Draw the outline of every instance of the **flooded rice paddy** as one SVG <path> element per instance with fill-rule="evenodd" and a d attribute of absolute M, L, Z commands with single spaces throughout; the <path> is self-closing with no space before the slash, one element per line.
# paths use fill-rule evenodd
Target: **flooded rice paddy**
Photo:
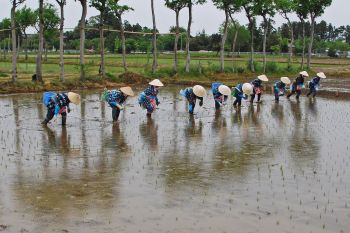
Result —
<path fill-rule="evenodd" d="M 348 101 L 320 98 L 312 101 L 303 97 L 298 104 L 293 96 L 289 102 L 284 98 L 276 105 L 271 95 L 264 94 L 262 105 L 244 103 L 241 111 L 234 110 L 230 105 L 215 114 L 212 96 L 207 97 L 203 107 L 196 106 L 195 115 L 191 118 L 187 113 L 185 100 L 178 95 L 180 87 L 161 88 L 159 108 L 151 118 L 146 118 L 146 112 L 138 106 L 136 97 L 128 99 L 125 111 L 121 113 L 119 124 L 112 125 L 111 110 L 105 103 L 99 102 L 99 91 L 82 93 L 83 101 L 80 107 L 73 107 L 67 121 L 67 127 L 62 128 L 59 119 L 44 127 L 39 124 L 46 114 L 46 108 L 41 103 L 41 95 L 28 94 L 0 96 L 0 231 L 10 232 L 197 232 L 350 232 L 350 155 L 349 151 L 350 123 Z"/>

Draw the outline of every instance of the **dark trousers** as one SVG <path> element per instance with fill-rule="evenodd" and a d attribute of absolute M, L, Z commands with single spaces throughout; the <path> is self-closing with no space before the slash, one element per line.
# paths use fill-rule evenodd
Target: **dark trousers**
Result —
<path fill-rule="evenodd" d="M 118 120 L 120 112 L 120 109 L 118 108 L 112 108 L 112 117 L 114 122 Z"/>
<path fill-rule="evenodd" d="M 215 109 L 218 110 L 220 109 L 220 103 L 216 101 L 215 102 Z"/>
<path fill-rule="evenodd" d="M 313 97 L 315 97 L 317 93 L 316 89 L 314 88 L 310 88 L 309 93 L 306 95 L 309 96 L 312 94 Z"/>
<path fill-rule="evenodd" d="M 235 106 L 237 106 L 237 104 L 240 108 L 242 100 L 242 99 L 238 97 L 237 96 L 233 104 Z"/>
<path fill-rule="evenodd" d="M 251 102 L 253 102 L 255 98 L 256 94 L 252 94 L 251 97 Z M 261 98 L 261 93 L 257 94 L 258 97 L 257 100 L 259 102 Z"/>
<path fill-rule="evenodd" d="M 275 97 L 275 101 L 279 101 L 279 97 L 280 95 L 278 94 L 280 93 L 275 91 L 274 94 Z"/>
<path fill-rule="evenodd" d="M 54 116 L 54 109 L 50 110 L 52 109 L 48 109 L 46 117 L 43 123 L 47 124 L 47 123 L 51 121 Z M 66 125 L 66 122 L 67 114 L 68 113 L 65 112 L 61 113 L 62 119 L 62 125 Z"/>
<path fill-rule="evenodd" d="M 301 90 L 294 90 L 286 97 L 288 98 L 295 94 L 296 92 L 296 99 L 299 99 L 299 97 L 301 94 Z"/>

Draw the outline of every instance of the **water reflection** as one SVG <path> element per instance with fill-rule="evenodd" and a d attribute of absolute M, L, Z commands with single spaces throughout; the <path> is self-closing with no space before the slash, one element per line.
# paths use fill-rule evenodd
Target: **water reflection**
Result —
<path fill-rule="evenodd" d="M 67 128 L 55 123 L 44 129 L 37 119 L 44 116 L 45 108 L 29 97 L 21 103 L 22 96 L 1 98 L 0 124 L 1 128 L 0 137 L 1 170 L 0 189 L 2 196 L 1 204 L 8 213 L 3 218 L 15 224 L 20 219 L 24 219 L 38 232 L 53 232 L 71 223 L 70 232 L 79 227 L 85 232 L 100 232 L 109 226 L 120 231 L 135 232 L 141 229 L 147 232 L 169 231 L 169 225 L 179 232 L 206 232 L 229 231 L 233 219 L 244 211 L 249 211 L 243 216 L 253 225 L 257 223 L 274 231 L 287 231 L 283 224 L 274 228 L 269 221 L 278 219 L 300 227 L 300 218 L 294 221 L 294 215 L 303 216 L 303 211 L 316 214 L 307 216 L 315 222 L 311 227 L 320 230 L 317 226 L 325 219 L 335 229 L 339 228 L 333 216 L 322 215 L 322 221 L 318 218 L 320 210 L 315 209 L 315 202 L 334 209 L 336 214 L 338 207 L 344 204 L 344 198 L 349 191 L 344 184 L 348 183 L 349 172 L 346 165 L 350 161 L 346 154 L 346 145 L 347 132 L 344 126 L 346 117 L 343 103 L 321 99 L 314 103 L 304 98 L 300 102 L 261 104 L 235 110 L 223 109 L 217 112 L 212 108 L 201 108 L 198 114 L 190 116 L 182 107 L 186 100 L 177 99 L 178 87 L 162 93 L 162 108 L 151 118 L 146 118 L 134 99 L 130 98 L 128 105 L 119 124 L 111 124 L 109 108 L 99 101 L 96 92 L 85 94 L 83 103 L 70 114 Z M 316 180 L 325 180 L 340 187 L 335 195 L 330 195 L 330 201 L 319 200 L 313 201 L 310 195 L 320 191 L 314 181 L 295 179 L 304 175 L 300 170 L 317 170 Z M 331 165 L 342 164 L 338 169 L 344 181 L 339 183 L 335 175 L 327 176 L 323 166 L 329 166 L 330 156 L 334 154 Z M 104 223 L 99 225 L 78 225 L 84 219 L 97 219 Z M 298 192 L 298 201 L 294 202 L 295 186 L 307 188 Z M 263 207 L 270 212 L 268 219 L 260 214 Z M 337 219 L 345 226 L 345 218 L 338 214 Z M 245 227 L 250 225 L 238 221 L 234 223 Z M 288 209 L 289 205 L 293 207 L 293 212 Z M 213 219 L 208 213 L 215 213 Z M 273 201 L 280 204 L 274 206 Z"/>
<path fill-rule="evenodd" d="M 139 127 L 139 131 L 142 138 L 145 143 L 149 145 L 151 150 L 157 150 L 158 142 L 158 127 L 155 121 L 152 117 L 147 117 L 146 121 L 142 122 Z"/>

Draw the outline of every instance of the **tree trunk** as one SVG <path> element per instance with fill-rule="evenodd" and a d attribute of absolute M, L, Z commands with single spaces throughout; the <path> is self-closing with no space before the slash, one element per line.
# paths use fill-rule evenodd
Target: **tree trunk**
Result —
<path fill-rule="evenodd" d="M 20 41 L 20 35 L 18 35 L 17 38 L 17 59 L 19 59 L 20 47 L 21 46 Z"/>
<path fill-rule="evenodd" d="M 301 69 L 304 70 L 304 66 L 305 54 L 305 43 L 306 45 L 305 36 L 305 23 L 303 19 L 301 20 L 302 26 L 302 37 L 303 41 L 302 52 Z"/>
<path fill-rule="evenodd" d="M 43 40 L 43 27 L 44 23 L 43 14 L 43 0 L 39 0 L 39 43 L 37 56 L 36 63 L 36 77 L 39 82 L 43 83 L 42 72 L 42 61 L 43 45 L 44 41 Z"/>
<path fill-rule="evenodd" d="M 268 25 L 268 21 L 266 17 L 267 16 L 263 16 L 264 20 L 264 30 L 263 47 L 263 72 L 266 73 L 266 65 L 267 61 L 266 56 L 266 43 L 267 39 Z"/>
<path fill-rule="evenodd" d="M 188 9 L 189 15 L 187 31 L 186 46 L 186 65 L 185 69 L 187 73 L 188 72 L 190 71 L 190 64 L 191 60 L 190 53 L 190 41 L 191 33 L 192 15 L 192 3 L 191 1 L 188 5 Z"/>
<path fill-rule="evenodd" d="M 178 64 L 178 57 L 177 52 L 178 48 L 179 34 L 179 16 L 180 10 L 178 9 L 175 10 L 176 16 L 176 33 L 174 45 L 174 66 L 173 68 L 175 72 L 177 72 Z"/>
<path fill-rule="evenodd" d="M 100 66 L 102 77 L 105 77 L 105 67 L 104 50 L 104 37 L 103 24 L 104 12 L 101 12 L 100 15 L 100 25 L 99 29 L 100 39 L 100 51 L 101 61 Z"/>
<path fill-rule="evenodd" d="M 233 41 L 232 46 L 232 56 L 231 54 L 232 60 L 232 67 L 234 67 L 234 56 L 236 44 L 238 35 L 238 30 L 237 26 L 235 26 L 236 30 L 235 32 Z"/>
<path fill-rule="evenodd" d="M 291 39 L 289 45 L 289 54 L 288 63 L 288 67 L 289 69 L 292 65 L 293 50 L 294 40 L 294 32 L 291 21 L 290 20 L 285 13 L 285 18 L 287 19 L 290 32 L 291 36 Z"/>
<path fill-rule="evenodd" d="M 60 81 L 63 82 L 64 82 L 64 30 L 63 32 L 64 26 L 64 5 L 62 2 L 60 5 L 60 11 L 61 15 L 60 22 L 60 64 L 59 62 L 60 70 Z"/>
<path fill-rule="evenodd" d="M 12 45 L 12 82 L 16 82 L 17 80 L 17 52 L 16 33 L 15 16 L 15 12 L 17 4 L 17 1 L 15 0 L 12 1 L 11 16 L 11 27 Z"/>
<path fill-rule="evenodd" d="M 153 24 L 153 38 L 152 42 L 153 52 L 153 58 L 152 71 L 154 74 L 157 68 L 157 40 L 156 29 L 156 25 L 154 9 L 154 1 L 152 0 L 151 1 L 152 18 Z"/>
<path fill-rule="evenodd" d="M 85 80 L 85 61 L 84 57 L 85 47 L 85 22 L 87 11 L 87 0 L 80 0 L 80 1 L 82 8 L 82 13 L 80 21 L 80 80 L 83 81 Z"/>
<path fill-rule="evenodd" d="M 229 14 L 228 9 L 225 9 L 225 16 L 224 31 L 221 43 L 220 54 L 220 71 L 223 72 L 224 72 L 225 66 L 224 51 L 225 53 L 225 44 L 227 36 L 227 31 L 229 18 Z"/>
<path fill-rule="evenodd" d="M 119 18 L 120 29 L 122 42 L 122 58 L 124 71 L 126 72 L 128 68 L 127 69 L 126 56 L 126 42 L 125 38 L 124 27 L 121 14 L 120 12 L 118 19 Z"/>
<path fill-rule="evenodd" d="M 309 70 L 311 67 L 311 61 L 312 51 L 314 36 L 315 20 L 315 18 L 313 14 L 311 14 L 311 36 L 308 48 L 308 52 L 307 67 Z"/>
<path fill-rule="evenodd" d="M 25 43 L 25 59 L 27 62 L 28 58 L 28 36 L 25 31 L 24 29 L 24 33 L 23 31 L 24 35 Z"/>
<path fill-rule="evenodd" d="M 251 72 L 255 73 L 254 58 L 254 24 L 253 19 L 249 18 L 249 24 L 251 35 L 251 47 L 250 58 L 250 62 L 249 60 Z"/>
<path fill-rule="evenodd" d="M 47 62 L 48 60 L 48 56 L 47 58 L 48 52 L 47 43 L 45 39 L 44 40 L 44 44 L 43 42 L 44 46 L 44 52 L 45 56 L 44 57 L 44 61 Z"/>

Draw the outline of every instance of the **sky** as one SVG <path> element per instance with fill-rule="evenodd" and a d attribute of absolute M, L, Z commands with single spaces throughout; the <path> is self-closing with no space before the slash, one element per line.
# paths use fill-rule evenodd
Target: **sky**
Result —
<path fill-rule="evenodd" d="M 206 33 L 210 34 L 218 32 L 218 28 L 224 19 L 224 13 L 216 8 L 211 2 L 211 1 L 201 6 L 195 6 L 193 9 L 193 19 L 192 34 L 196 34 L 204 29 Z M 131 6 L 135 10 L 125 14 L 124 19 L 129 21 L 132 25 L 138 23 L 142 26 L 152 27 L 152 21 L 151 8 L 150 4 L 151 0 L 122 0 L 121 3 Z M 332 5 L 326 9 L 325 14 L 321 17 L 317 19 L 317 21 L 324 20 L 338 27 L 340 26 L 349 24 L 349 19 L 350 0 L 333 0 Z M 175 13 L 164 6 L 164 0 L 154 0 L 157 27 L 160 32 L 168 32 L 170 27 L 175 24 Z M 81 15 L 81 10 L 80 3 L 73 0 L 67 0 L 68 3 L 65 8 L 65 28 L 71 28 L 76 26 Z M 0 20 L 5 17 L 10 17 L 10 9 L 11 7 L 10 0 L 0 0 Z M 188 13 L 186 9 L 181 11 L 180 20 L 180 25 L 185 28 L 187 27 L 187 21 Z M 235 18 L 242 24 L 247 24 L 247 19 L 243 13 L 235 14 Z M 34 9 L 38 7 L 38 0 L 26 0 L 25 5 Z M 98 11 L 96 9 L 89 7 L 87 17 L 98 15 Z M 286 21 L 278 15 L 274 19 L 277 27 Z M 55 0 L 45 0 L 45 2 L 54 4 L 58 9 L 58 6 Z M 292 16 L 292 20 L 297 20 L 296 16 Z"/>

